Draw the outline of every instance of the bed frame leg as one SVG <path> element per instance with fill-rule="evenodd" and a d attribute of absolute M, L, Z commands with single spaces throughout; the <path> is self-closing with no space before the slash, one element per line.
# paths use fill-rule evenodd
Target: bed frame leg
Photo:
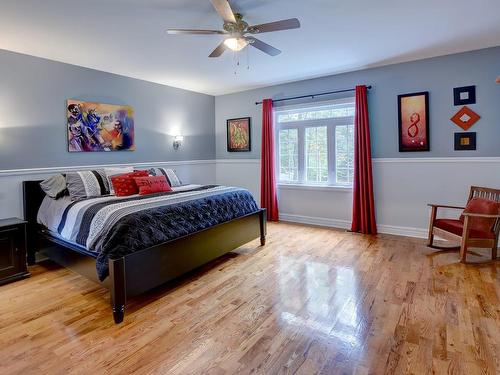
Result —
<path fill-rule="evenodd" d="M 111 282 L 111 300 L 113 316 L 114 320 L 116 324 L 123 322 L 125 309 L 126 299 L 125 265 L 125 258 L 120 258 L 115 260 L 109 259 L 109 267 Z"/>
<path fill-rule="evenodd" d="M 34 228 L 32 224 L 28 223 L 27 228 L 27 239 L 26 243 L 27 249 L 27 264 L 30 265 L 34 265 L 36 262 L 36 247 L 37 243 L 36 238 L 36 228 Z"/>
<path fill-rule="evenodd" d="M 267 222 L 266 209 L 262 209 L 260 212 L 260 218 L 259 216 L 260 222 L 260 240 L 261 246 L 264 246 L 266 243 L 267 226 Z"/>
<path fill-rule="evenodd" d="M 27 255 L 27 264 L 31 266 L 31 265 L 35 265 L 36 261 L 36 258 L 34 253 L 29 252 Z"/>

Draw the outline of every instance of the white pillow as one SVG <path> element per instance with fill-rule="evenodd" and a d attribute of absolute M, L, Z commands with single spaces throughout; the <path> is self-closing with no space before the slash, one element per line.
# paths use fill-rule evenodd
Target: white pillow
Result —
<path fill-rule="evenodd" d="M 110 194 L 115 194 L 112 183 L 111 178 L 112 176 L 129 173 L 134 172 L 134 168 L 132 166 L 126 167 L 125 167 L 103 168 L 106 175 L 109 184 L 110 190 Z"/>

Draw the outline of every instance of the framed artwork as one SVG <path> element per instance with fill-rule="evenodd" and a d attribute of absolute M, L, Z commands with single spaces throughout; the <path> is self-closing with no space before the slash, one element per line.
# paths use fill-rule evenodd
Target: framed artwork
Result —
<path fill-rule="evenodd" d="M 131 106 L 106 104 L 73 100 L 67 100 L 66 110 L 67 118 L 68 152 L 87 152 L 135 150 L 134 135 L 134 112 Z"/>
<path fill-rule="evenodd" d="M 430 147 L 429 126 L 429 92 L 419 92 L 401 95 L 398 95 L 399 152 L 425 151 L 429 151 Z"/>
<path fill-rule="evenodd" d="M 454 104 L 455 106 L 462 105 L 475 104 L 476 102 L 476 93 L 475 86 L 466 86 L 462 87 L 454 88 Z"/>
<path fill-rule="evenodd" d="M 231 119 L 227 120 L 227 152 L 246 152 L 251 151 L 251 117 L 246 117 L 242 118 Z"/>
<path fill-rule="evenodd" d="M 467 106 L 463 106 L 450 120 L 458 126 L 464 130 L 467 130 L 475 124 L 481 117 Z"/>
<path fill-rule="evenodd" d="M 476 133 L 474 132 L 466 132 L 462 133 L 455 133 L 454 136 L 454 149 L 457 150 L 476 150 Z"/>

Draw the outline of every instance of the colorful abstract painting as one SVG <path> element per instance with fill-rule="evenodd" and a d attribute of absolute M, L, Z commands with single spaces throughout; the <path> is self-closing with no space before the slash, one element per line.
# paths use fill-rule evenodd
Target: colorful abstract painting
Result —
<path fill-rule="evenodd" d="M 227 120 L 227 151 L 232 152 L 251 151 L 251 142 L 250 121 L 250 117 L 246 117 L 244 118 L 240 118 Z"/>
<path fill-rule="evenodd" d="M 72 100 L 67 100 L 67 115 L 68 149 L 71 152 L 91 152 L 108 151 L 135 150 L 134 137 L 134 110 L 129 106 L 105 104 Z"/>
<path fill-rule="evenodd" d="M 410 151 L 429 151 L 429 129 L 428 92 L 411 93 L 398 96 L 399 120 L 399 152 Z"/>

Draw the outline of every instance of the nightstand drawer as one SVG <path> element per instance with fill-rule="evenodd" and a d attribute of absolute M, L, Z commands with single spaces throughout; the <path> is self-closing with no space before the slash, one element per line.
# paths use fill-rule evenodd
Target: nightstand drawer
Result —
<path fill-rule="evenodd" d="M 0 226 L 0 285 L 12 281 L 28 276 L 26 261 L 26 225 L 22 222 L 13 224 L 11 221 L 2 220 L 8 225 Z"/>
<path fill-rule="evenodd" d="M 17 254 L 18 250 L 19 238 L 19 228 L 11 228 L 13 229 L 0 230 L 0 279 L 10 276 L 18 272 L 19 267 Z"/>

